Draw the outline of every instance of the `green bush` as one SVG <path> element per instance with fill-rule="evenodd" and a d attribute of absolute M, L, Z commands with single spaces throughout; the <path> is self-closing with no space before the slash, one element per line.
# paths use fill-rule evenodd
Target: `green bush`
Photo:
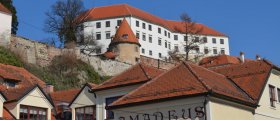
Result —
<path fill-rule="evenodd" d="M 11 65 L 15 66 L 22 67 L 23 65 L 22 61 L 13 53 L 7 49 L 3 47 L 0 46 L 0 63 Z"/>

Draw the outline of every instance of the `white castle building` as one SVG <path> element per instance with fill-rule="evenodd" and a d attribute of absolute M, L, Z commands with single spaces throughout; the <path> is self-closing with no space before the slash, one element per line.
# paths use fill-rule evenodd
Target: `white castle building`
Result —
<path fill-rule="evenodd" d="M 12 17 L 12 13 L 0 3 L 0 45 L 2 46 L 6 46 L 8 45 L 10 41 L 11 31 Z"/>
<path fill-rule="evenodd" d="M 184 50 L 185 43 L 184 40 L 184 27 L 181 21 L 174 21 L 166 20 L 151 14 L 139 9 L 133 7 L 126 4 L 119 4 L 108 6 L 98 7 L 90 9 L 79 16 L 79 20 L 82 21 L 84 27 L 81 31 L 83 37 L 89 35 L 94 35 L 96 40 L 98 41 L 98 44 L 102 46 L 102 50 L 98 50 L 97 54 L 101 54 L 105 53 L 108 49 L 111 39 L 115 34 L 119 26 L 124 18 L 126 19 L 132 30 L 139 40 L 141 46 L 139 49 L 140 55 L 156 59 L 164 58 L 169 56 L 167 51 L 177 50 L 181 53 L 185 53 Z M 206 56 L 213 55 L 224 54 L 229 55 L 229 40 L 227 36 L 217 31 L 202 24 L 198 24 L 195 26 L 203 29 L 199 34 L 199 39 L 203 39 L 206 43 L 198 46 L 200 47 L 191 53 L 200 54 L 204 53 L 209 54 Z"/>

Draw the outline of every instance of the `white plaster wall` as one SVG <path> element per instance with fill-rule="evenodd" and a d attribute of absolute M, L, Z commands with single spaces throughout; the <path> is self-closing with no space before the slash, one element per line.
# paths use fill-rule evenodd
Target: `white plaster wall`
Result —
<path fill-rule="evenodd" d="M 118 109 L 113 110 L 115 114 L 115 120 L 121 120 L 118 118 L 123 117 L 125 117 L 125 120 L 130 120 L 130 116 L 132 116 L 132 118 L 135 118 L 138 114 L 139 120 L 146 120 L 143 118 L 147 117 L 145 114 L 148 114 L 150 119 L 148 120 L 157 120 L 154 115 L 154 113 L 158 112 L 162 112 L 164 117 L 162 118 L 165 120 L 169 120 L 169 112 L 167 111 L 171 111 L 170 114 L 171 115 L 174 113 L 174 116 L 177 116 L 177 119 L 180 120 L 182 119 L 183 113 L 185 113 L 184 116 L 184 117 L 188 117 L 189 113 L 187 110 L 190 109 L 191 111 L 191 118 L 193 119 L 186 119 L 189 120 L 205 120 L 206 111 L 203 117 L 201 118 L 195 117 L 197 116 L 195 110 L 196 107 L 200 107 L 202 108 L 196 110 L 200 110 L 204 111 L 204 104 L 205 98 L 203 97 L 194 97 L 192 98 L 178 99 L 176 100 L 161 102 L 150 104 L 142 105 L 138 105 L 133 107 L 129 107 Z M 171 120 L 175 120 L 172 116 L 170 116 Z M 183 108 L 186 111 L 184 112 L 183 112 Z M 201 115 L 200 113 L 199 117 Z M 158 119 L 160 119 L 159 116 Z"/>
<path fill-rule="evenodd" d="M 262 95 L 260 99 L 259 105 L 260 105 L 255 111 L 255 120 L 279 120 L 280 118 L 280 104 L 277 93 L 277 88 L 279 88 L 280 90 L 280 72 L 276 70 L 273 70 L 270 75 L 268 79 L 268 81 L 266 85 Z M 271 85 L 275 86 L 275 91 L 277 102 L 276 100 L 276 105 L 275 107 L 271 107 L 270 104 L 269 89 L 269 85 Z"/>
<path fill-rule="evenodd" d="M 20 105 L 34 106 L 35 107 L 45 108 L 47 109 L 48 119 L 49 120 L 51 120 L 51 109 L 53 109 L 52 105 L 51 104 L 43 94 L 40 90 L 39 88 L 35 88 L 19 101 L 16 103 L 8 104 L 7 107 L 11 113 L 15 116 L 16 116 L 17 119 L 19 119 L 20 111 Z"/>
<path fill-rule="evenodd" d="M 160 59 L 159 57 L 159 53 L 161 53 L 163 58 L 164 57 L 168 57 L 168 51 L 172 50 L 174 49 L 174 45 L 177 44 L 181 53 L 184 53 L 184 35 L 180 33 L 174 33 L 163 27 L 159 25 L 134 17 L 126 17 L 126 19 L 130 25 L 135 35 L 136 35 L 137 30 L 140 34 L 139 39 L 140 45 L 141 43 L 140 51 L 140 55 L 153 58 L 156 59 Z M 106 52 L 106 51 L 111 40 L 106 38 L 105 34 L 106 30 L 111 32 L 111 36 L 115 34 L 116 30 L 117 22 L 117 20 L 121 20 L 124 18 L 113 18 L 111 19 L 107 19 L 94 21 L 90 21 L 83 24 L 86 26 L 90 26 L 84 29 L 85 36 L 88 34 L 92 33 L 101 32 L 102 36 L 101 40 L 98 40 L 99 43 L 103 45 L 102 53 Z M 209 41 L 205 44 L 200 45 L 200 52 L 204 52 L 204 48 L 207 46 L 210 52 L 207 56 L 214 55 L 212 49 L 216 46 L 218 53 L 218 55 L 223 47 L 225 49 L 225 53 L 228 55 L 230 54 L 229 47 L 229 41 L 228 37 L 222 36 L 206 36 L 208 40 Z M 111 27 L 107 28 L 105 26 L 105 21 L 111 21 Z M 96 22 L 101 22 L 101 28 L 96 29 Z M 166 42 L 171 44 L 171 48 L 165 48 L 165 40 Z M 169 39 L 168 34 L 165 37 L 164 31 L 166 31 L 171 34 Z M 146 29 L 142 29 L 142 23 L 146 23 Z M 163 45 L 158 45 L 158 39 L 161 38 L 162 44 Z M 144 41 L 142 36 L 144 32 L 146 35 L 146 40 Z M 149 42 L 149 35 L 152 35 L 152 43 Z M 212 38 L 216 38 L 217 43 L 212 43 Z M 148 30 L 148 25 L 152 25 L 152 31 Z M 178 40 L 174 40 L 174 35 L 178 35 Z M 224 39 L 224 44 L 220 44 L 220 39 Z M 136 21 L 139 21 L 139 27 L 136 27 Z M 161 34 L 158 33 L 158 28 L 161 28 Z M 153 54 L 149 56 L 149 50 L 151 50 Z M 142 48 L 145 49 L 145 53 L 142 53 Z"/>
<path fill-rule="evenodd" d="M 106 90 L 96 92 L 97 99 L 96 100 L 96 110 L 97 108 L 96 112 L 97 112 L 96 114 L 97 120 L 104 120 L 106 117 L 106 112 L 105 108 L 106 104 L 106 98 L 121 96 L 122 96 L 129 93 L 130 92 L 135 89 L 139 87 L 141 85 L 132 85 L 134 86 L 129 86 L 118 88 L 117 88 Z"/>
<path fill-rule="evenodd" d="M 81 107 L 90 106 L 95 105 L 95 101 L 96 101 L 93 93 L 90 93 L 89 90 L 91 90 L 87 85 L 81 92 L 75 100 L 70 107 L 72 110 L 72 120 L 75 120 L 75 109 Z"/>
<path fill-rule="evenodd" d="M 12 16 L 10 14 L 4 13 L 0 11 L 0 46 L 7 46 L 10 42 L 11 32 Z"/>

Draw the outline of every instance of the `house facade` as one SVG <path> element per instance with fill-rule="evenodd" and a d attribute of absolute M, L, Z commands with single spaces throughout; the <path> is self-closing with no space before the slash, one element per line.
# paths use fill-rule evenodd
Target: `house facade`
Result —
<path fill-rule="evenodd" d="M 1 20 L 0 25 L 0 46 L 5 46 L 9 45 L 10 41 L 11 34 L 12 18 L 12 13 L 0 3 L 0 16 Z"/>
<path fill-rule="evenodd" d="M 178 53 L 183 54 L 185 47 L 184 26 L 182 22 L 165 20 L 161 18 L 141 10 L 133 7 L 126 4 L 120 4 L 118 5 L 106 6 L 93 8 L 85 12 L 79 16 L 78 20 L 82 21 L 83 27 L 80 32 L 82 36 L 77 39 L 82 39 L 89 35 L 93 35 L 101 47 L 102 45 L 102 49 L 97 52 L 97 54 L 102 54 L 106 52 L 111 42 L 111 38 L 115 35 L 123 19 L 125 18 L 130 26 L 133 32 L 139 40 L 141 46 L 139 49 L 140 55 L 156 59 L 162 59 L 169 56 L 168 51 L 176 50 Z M 201 28 L 201 32 L 196 36 L 198 39 L 202 39 L 206 42 L 200 45 L 195 51 L 191 51 L 194 55 L 198 55 L 206 53 L 208 55 L 212 55 L 225 54 L 229 55 L 229 40 L 227 36 L 217 31 L 202 24 L 198 24 L 194 27 Z"/>

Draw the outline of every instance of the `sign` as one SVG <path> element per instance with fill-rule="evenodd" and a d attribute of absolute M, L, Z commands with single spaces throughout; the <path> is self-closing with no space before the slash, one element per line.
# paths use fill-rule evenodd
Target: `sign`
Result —
<path fill-rule="evenodd" d="M 174 107 L 172 110 L 172 107 L 166 108 L 159 108 L 156 110 L 150 110 L 144 111 L 142 110 L 138 112 L 124 111 L 119 112 L 121 111 L 115 112 L 119 115 L 116 116 L 118 120 L 205 120 L 206 116 L 205 110 L 203 105 L 199 105 L 195 106 L 191 106 L 181 107 L 183 106 Z"/>

